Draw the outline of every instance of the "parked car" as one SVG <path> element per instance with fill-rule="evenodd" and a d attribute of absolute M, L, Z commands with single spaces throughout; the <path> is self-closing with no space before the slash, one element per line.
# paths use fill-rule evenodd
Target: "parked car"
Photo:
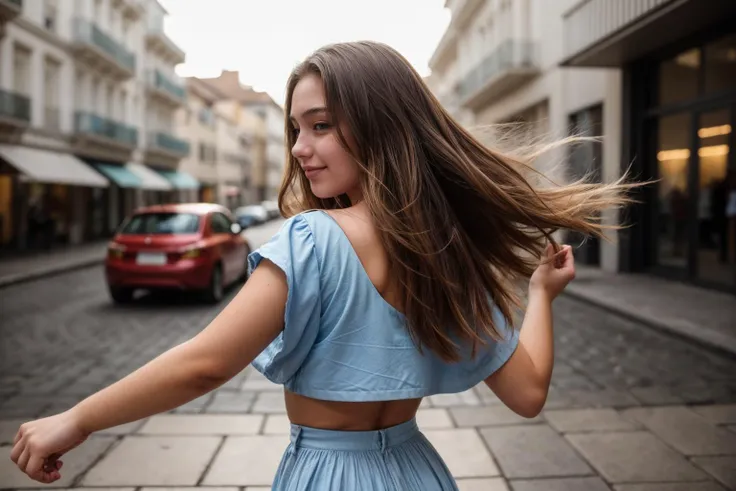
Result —
<path fill-rule="evenodd" d="M 280 212 L 277 201 L 262 201 L 261 205 L 264 209 L 269 220 L 277 218 L 280 216 Z"/>
<path fill-rule="evenodd" d="M 233 212 L 238 221 L 243 220 L 247 222 L 252 222 L 252 225 L 259 225 L 267 222 L 269 218 L 267 210 L 262 205 L 250 205 L 246 206 L 240 207 Z"/>
<path fill-rule="evenodd" d="M 117 303 L 131 302 L 135 289 L 195 290 L 203 292 L 208 300 L 215 303 L 221 300 L 228 285 L 247 278 L 247 257 L 251 249 L 230 211 L 219 205 L 204 203 L 159 205 L 138 210 L 124 221 L 109 245 L 105 266 L 106 280 L 111 298 Z"/>

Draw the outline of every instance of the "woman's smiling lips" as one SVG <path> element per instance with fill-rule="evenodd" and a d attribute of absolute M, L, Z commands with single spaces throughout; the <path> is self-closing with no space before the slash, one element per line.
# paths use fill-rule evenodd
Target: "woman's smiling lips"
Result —
<path fill-rule="evenodd" d="M 303 168 L 306 177 L 311 180 L 311 179 L 315 177 L 327 167 L 307 166 Z"/>

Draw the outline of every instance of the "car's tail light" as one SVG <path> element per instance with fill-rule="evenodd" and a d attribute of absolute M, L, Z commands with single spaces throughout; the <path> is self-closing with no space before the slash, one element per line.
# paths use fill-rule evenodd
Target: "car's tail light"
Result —
<path fill-rule="evenodd" d="M 199 248 L 193 248 L 182 252 L 181 257 L 183 259 L 191 259 L 199 257 L 201 254 L 201 249 Z"/>
<path fill-rule="evenodd" d="M 123 245 L 113 242 L 108 245 L 108 256 L 113 259 L 123 259 L 126 248 Z"/>

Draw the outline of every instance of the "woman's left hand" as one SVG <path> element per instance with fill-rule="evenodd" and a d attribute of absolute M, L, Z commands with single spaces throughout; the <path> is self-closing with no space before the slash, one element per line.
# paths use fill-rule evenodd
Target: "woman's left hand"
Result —
<path fill-rule="evenodd" d="M 63 464 L 59 459 L 63 454 L 76 447 L 86 440 L 88 436 L 82 429 L 75 419 L 70 410 L 53 416 L 25 423 L 20 428 L 15 438 L 13 448 L 11 452 L 11 460 L 18 465 L 19 469 L 32 479 L 42 483 L 51 483 L 61 478 L 60 470 Z"/>

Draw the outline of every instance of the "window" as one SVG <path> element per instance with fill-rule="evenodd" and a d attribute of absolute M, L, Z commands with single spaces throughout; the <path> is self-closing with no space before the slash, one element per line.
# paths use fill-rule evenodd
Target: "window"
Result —
<path fill-rule="evenodd" d="M 231 228 L 232 222 L 224 215 L 220 213 L 214 213 L 211 217 L 211 229 L 214 234 L 227 234 L 231 233 Z"/>
<path fill-rule="evenodd" d="M 736 88 L 736 34 L 732 34 L 707 45 L 704 50 L 705 64 L 705 89 L 706 93 L 715 93 L 730 89 L 732 90 Z"/>
<path fill-rule="evenodd" d="M 194 214 L 174 213 L 147 213 L 143 214 L 134 215 L 126 225 L 121 229 L 121 234 L 128 235 L 157 234 L 193 234 L 199 232 L 199 216 Z"/>
<path fill-rule="evenodd" d="M 698 94 L 699 73 L 701 64 L 701 53 L 700 49 L 694 48 L 681 53 L 674 57 L 661 63 L 659 67 L 659 104 L 663 105 L 685 101 L 695 98 Z"/>
<path fill-rule="evenodd" d="M 57 23 L 58 9 L 57 0 L 44 0 L 43 9 L 43 15 L 44 27 L 49 30 L 55 32 Z"/>
<path fill-rule="evenodd" d="M 15 92 L 28 96 L 30 96 L 31 62 L 31 50 L 17 43 L 14 47 L 14 54 L 13 63 L 14 73 L 13 88 Z"/>
<path fill-rule="evenodd" d="M 60 64 L 56 60 L 49 58 L 45 58 L 44 63 L 44 97 L 45 101 L 44 116 L 44 125 L 46 129 L 53 131 L 58 131 L 60 127 L 59 98 L 60 100 L 59 92 L 60 84 L 59 80 L 60 68 Z"/>

